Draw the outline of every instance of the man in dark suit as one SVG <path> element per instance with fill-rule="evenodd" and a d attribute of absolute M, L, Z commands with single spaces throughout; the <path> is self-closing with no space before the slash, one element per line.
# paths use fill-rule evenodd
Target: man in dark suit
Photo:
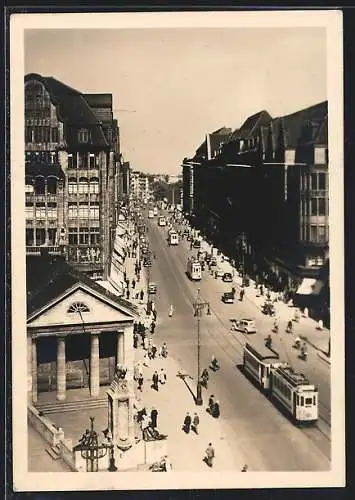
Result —
<path fill-rule="evenodd" d="M 152 384 L 153 390 L 154 388 L 157 392 L 158 391 L 158 387 L 159 377 L 157 371 L 155 371 L 152 377 L 153 385 Z"/>
<path fill-rule="evenodd" d="M 156 408 L 154 406 L 151 411 L 151 427 L 153 428 L 157 428 L 157 422 L 158 412 Z"/>

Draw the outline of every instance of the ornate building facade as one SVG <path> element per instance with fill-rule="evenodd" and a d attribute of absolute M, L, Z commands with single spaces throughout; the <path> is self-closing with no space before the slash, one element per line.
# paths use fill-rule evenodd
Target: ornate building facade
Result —
<path fill-rule="evenodd" d="M 113 242 L 112 237 L 117 220 L 119 160 L 119 130 L 117 121 L 113 119 L 112 106 L 112 96 L 108 94 L 90 94 L 86 96 L 51 77 L 46 77 L 36 74 L 27 74 L 25 78 L 25 137 L 26 247 L 27 255 L 40 255 L 43 247 L 51 254 L 64 254 L 68 262 L 74 265 L 80 270 L 94 277 L 106 276 L 108 272 L 108 264 Z"/>

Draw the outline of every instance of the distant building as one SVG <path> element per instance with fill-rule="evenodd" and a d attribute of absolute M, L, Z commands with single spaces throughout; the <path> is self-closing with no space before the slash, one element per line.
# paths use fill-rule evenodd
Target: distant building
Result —
<path fill-rule="evenodd" d="M 51 77 L 46 77 L 36 74 L 27 74 L 25 78 L 25 160 L 26 192 L 26 251 L 28 255 L 39 255 L 44 246 L 50 254 L 65 254 L 67 261 L 91 276 L 106 276 L 108 272 L 108 261 L 112 247 L 112 234 L 117 222 L 118 191 L 119 133 L 117 121 L 113 119 L 111 94 L 84 94 Z"/>
<path fill-rule="evenodd" d="M 148 176 L 140 172 L 136 171 L 132 171 L 130 178 L 130 192 L 132 197 L 138 199 L 148 199 L 150 195 L 150 189 L 149 180 Z"/>

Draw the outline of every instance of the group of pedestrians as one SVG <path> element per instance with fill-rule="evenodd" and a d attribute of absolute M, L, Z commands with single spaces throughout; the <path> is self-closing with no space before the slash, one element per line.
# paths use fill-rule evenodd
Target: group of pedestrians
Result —
<path fill-rule="evenodd" d="M 191 416 L 189 412 L 187 412 L 185 417 L 184 420 L 182 430 L 187 434 L 189 434 L 191 429 L 195 434 L 199 434 L 198 430 L 200 421 L 198 414 L 195 412 L 193 418 Z"/>

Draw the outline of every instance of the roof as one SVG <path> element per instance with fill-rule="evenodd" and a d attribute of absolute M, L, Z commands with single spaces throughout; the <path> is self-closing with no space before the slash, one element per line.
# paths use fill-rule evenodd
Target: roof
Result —
<path fill-rule="evenodd" d="M 109 145 L 106 140 L 101 126 L 94 114 L 83 94 L 59 81 L 52 77 L 45 77 L 34 73 L 25 75 L 25 83 L 34 80 L 38 81 L 43 84 L 48 92 L 53 103 L 57 108 L 58 118 L 65 123 L 67 127 L 66 134 L 66 138 L 69 147 L 77 146 L 77 130 L 81 128 L 86 128 L 90 131 L 91 135 L 88 145 L 105 148 Z"/>
<path fill-rule="evenodd" d="M 325 101 L 283 117 L 278 118 L 279 123 L 282 123 L 285 147 L 288 148 L 295 148 L 301 144 L 322 144 L 326 145 L 328 142 L 327 115 L 328 117 L 327 105 L 327 101 Z"/>
<path fill-rule="evenodd" d="M 51 176 L 55 177 L 59 179 L 65 179 L 65 175 L 59 163 L 42 162 L 38 161 L 38 162 L 25 163 L 25 176 L 31 177 L 42 176 L 46 178 Z"/>
<path fill-rule="evenodd" d="M 272 120 L 272 118 L 268 112 L 263 110 L 259 112 L 247 118 L 247 119 L 239 129 L 235 130 L 231 136 L 231 140 L 242 139 L 247 139 L 253 137 L 257 131 L 261 126 L 265 126 L 269 124 Z"/>
<path fill-rule="evenodd" d="M 123 307 L 135 315 L 137 314 L 136 308 L 130 302 L 118 297 L 65 262 L 64 257 L 46 256 L 37 257 L 35 256 L 28 256 L 26 260 L 27 300 L 27 314 L 28 316 L 39 310 L 56 298 L 75 285 L 80 283 L 105 296 L 119 306 Z"/>

